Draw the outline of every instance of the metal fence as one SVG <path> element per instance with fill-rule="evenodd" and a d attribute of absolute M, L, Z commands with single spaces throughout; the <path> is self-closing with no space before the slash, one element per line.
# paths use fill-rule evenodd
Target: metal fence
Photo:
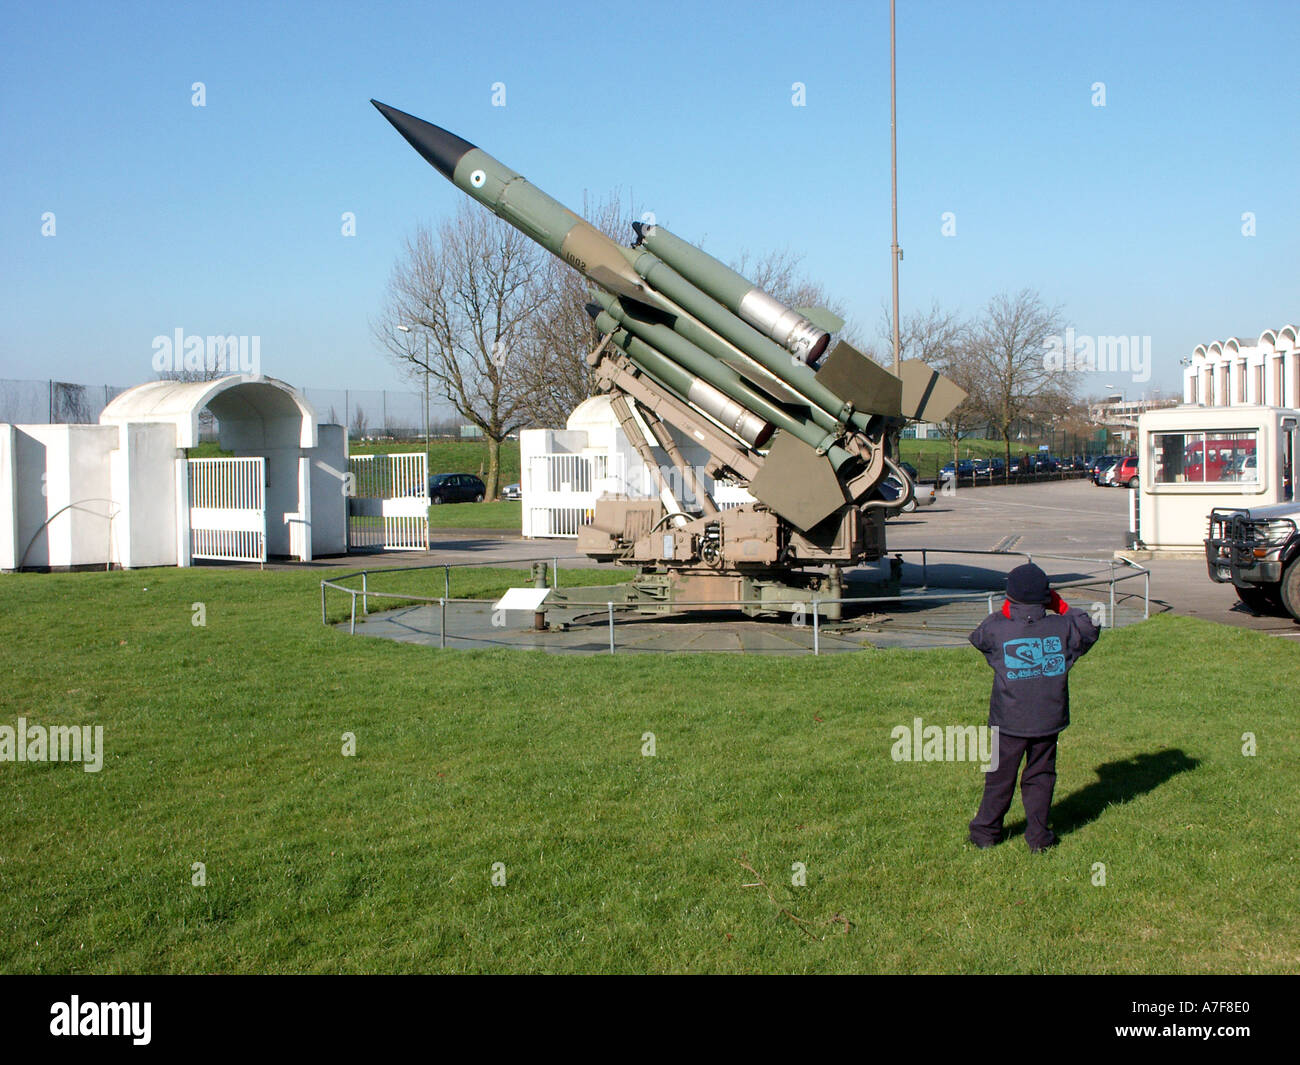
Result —
<path fill-rule="evenodd" d="M 371 437 L 418 438 L 425 433 L 425 395 L 418 391 L 329 389 L 306 387 L 300 389 L 323 423 L 344 425 L 353 438 Z M 0 424 L 96 424 L 108 403 L 131 386 L 93 385 L 51 380 L 0 379 Z M 461 419 L 446 401 L 431 394 L 427 421 L 433 436 L 459 435 Z M 206 411 L 202 435 L 207 439 L 216 425 Z"/>
<path fill-rule="evenodd" d="M 1137 593 L 1120 592 L 1118 587 L 1126 581 L 1142 580 L 1140 621 L 1150 617 L 1150 571 L 1124 557 L 1111 560 L 1026 552 L 916 547 L 890 551 L 891 555 L 913 554 L 921 558 L 922 582 L 920 593 L 865 597 L 812 596 L 807 599 L 786 601 L 767 599 L 712 601 L 676 601 L 673 606 L 732 612 L 743 606 L 786 607 L 811 613 L 812 655 L 821 654 L 821 616 L 828 605 L 868 606 L 899 603 L 974 604 L 993 612 L 1002 592 L 928 588 L 930 557 L 937 555 L 977 556 L 1082 563 L 1107 569 L 1106 574 L 1052 584 L 1058 592 L 1101 588 L 1109 598 L 1103 627 L 1118 627 L 1121 623 L 1120 599 L 1135 598 Z M 328 626 L 327 590 L 349 596 L 349 634 L 355 634 L 359 599 L 363 616 L 370 612 L 370 600 L 391 600 L 402 603 L 439 604 L 439 645 L 445 649 L 448 635 L 447 608 L 448 603 L 490 604 L 494 601 L 451 596 L 451 570 L 480 567 L 507 567 L 521 563 L 548 562 L 552 565 L 551 587 L 559 588 L 559 559 L 553 556 L 530 556 L 514 559 L 360 571 L 335 580 L 321 580 L 321 621 Z M 379 591 L 371 585 L 372 578 L 440 569 L 444 575 L 444 596 L 424 596 L 408 592 Z M 636 607 L 606 602 L 610 654 L 617 653 L 616 613 L 636 611 Z M 360 581 L 360 588 L 343 582 Z M 1134 610 L 1130 622 L 1139 620 Z"/>

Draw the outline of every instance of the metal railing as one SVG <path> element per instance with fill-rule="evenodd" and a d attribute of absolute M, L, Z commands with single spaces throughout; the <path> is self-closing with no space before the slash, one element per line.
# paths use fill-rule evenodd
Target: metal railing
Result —
<path fill-rule="evenodd" d="M 697 610 L 736 611 L 745 606 L 759 606 L 774 611 L 783 606 L 795 611 L 811 611 L 812 655 L 821 654 L 821 619 L 823 608 L 891 603 L 952 603 L 986 601 L 989 614 L 995 611 L 995 598 L 1001 598 L 1003 593 L 991 590 L 965 591 L 954 589 L 929 592 L 929 560 L 931 555 L 949 555 L 1052 560 L 1107 566 L 1107 573 L 1052 584 L 1057 592 L 1103 586 L 1110 596 L 1104 627 L 1116 627 L 1117 612 L 1116 587 L 1126 581 L 1142 578 L 1142 621 L 1150 618 L 1150 570 L 1127 559 L 1101 559 L 1041 553 L 942 548 L 904 548 L 889 552 L 889 556 L 921 555 L 922 593 L 875 596 L 811 596 L 807 599 L 675 600 L 667 606 Z M 363 617 L 369 614 L 369 600 L 383 599 L 406 603 L 439 604 L 439 647 L 446 648 L 448 603 L 491 604 L 494 600 L 451 597 L 451 570 L 463 568 L 506 568 L 519 563 L 547 562 L 551 564 L 551 588 L 559 588 L 559 557 L 552 555 L 480 562 L 444 563 L 418 567 L 395 567 L 354 572 L 338 580 L 321 580 L 321 624 L 328 625 L 327 589 L 350 596 L 349 633 L 355 635 L 358 599 Z M 440 569 L 444 571 L 444 596 L 424 596 L 408 592 L 386 592 L 371 589 L 370 578 L 395 573 L 408 573 Z M 608 599 L 604 604 L 608 619 L 609 654 L 617 653 L 615 608 L 631 611 L 638 610 L 636 604 L 618 604 Z M 563 604 L 567 607 L 587 607 L 598 611 L 600 602 Z M 360 588 L 341 583 L 360 579 Z"/>

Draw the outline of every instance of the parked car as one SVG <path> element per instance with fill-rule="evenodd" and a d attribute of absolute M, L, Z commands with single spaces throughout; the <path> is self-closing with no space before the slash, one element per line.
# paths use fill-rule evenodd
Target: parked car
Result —
<path fill-rule="evenodd" d="M 975 478 L 991 478 L 992 474 L 992 467 L 989 459 L 978 459 L 973 461 L 973 470 Z"/>
<path fill-rule="evenodd" d="M 506 500 L 522 500 L 522 494 L 521 484 L 513 483 L 504 486 L 502 490 L 502 498 Z"/>
<path fill-rule="evenodd" d="M 1138 459 L 1135 455 L 1123 458 L 1111 469 L 1109 483 L 1122 487 L 1137 488 L 1139 484 L 1138 465 Z"/>
<path fill-rule="evenodd" d="M 1098 478 L 1103 468 L 1112 464 L 1118 460 L 1118 456 L 1112 455 L 1101 455 L 1093 458 L 1088 464 L 1087 469 L 1095 484 L 1100 483 Z"/>
<path fill-rule="evenodd" d="M 1248 453 L 1240 456 L 1233 462 L 1230 468 L 1225 469 L 1222 475 L 1223 480 L 1254 482 L 1258 480 L 1258 474 L 1257 459 L 1255 453 Z"/>
<path fill-rule="evenodd" d="M 957 478 L 973 478 L 975 474 L 975 468 L 973 460 L 967 459 L 962 459 L 957 462 L 955 469 L 952 462 L 947 463 L 940 471 L 940 480 L 946 480 Z"/>
<path fill-rule="evenodd" d="M 1099 460 L 1094 469 L 1093 476 L 1093 483 L 1098 486 L 1106 486 L 1109 475 L 1119 460 L 1119 456 L 1106 456 Z"/>
<path fill-rule="evenodd" d="M 936 501 L 936 488 L 933 484 L 924 485 L 914 484 L 914 499 L 903 507 L 901 512 L 911 512 L 921 507 L 933 505 Z M 902 483 L 897 479 L 891 476 L 885 478 L 878 487 L 882 497 L 888 500 L 897 499 L 902 491 Z"/>
<path fill-rule="evenodd" d="M 465 474 L 440 474 L 429 477 L 429 496 L 432 504 L 467 502 L 483 502 L 486 492 L 484 482 L 475 475 Z"/>
<path fill-rule="evenodd" d="M 1208 538 L 1204 541 L 1209 576 L 1217 583 L 1232 583 L 1240 600 L 1255 613 L 1277 613 L 1284 610 L 1300 622 L 1300 503 L 1291 502 L 1251 508 L 1214 508 L 1210 513 Z"/>

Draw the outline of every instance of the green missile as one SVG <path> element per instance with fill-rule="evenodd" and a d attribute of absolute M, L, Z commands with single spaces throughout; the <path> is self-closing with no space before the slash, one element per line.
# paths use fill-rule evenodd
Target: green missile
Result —
<path fill-rule="evenodd" d="M 603 289 L 677 316 L 674 328 L 734 367 L 740 361 L 722 345 L 703 336 L 711 330 L 758 366 L 745 375 L 781 400 L 781 385 L 841 423 L 866 432 L 871 413 L 897 415 L 896 382 L 891 375 L 877 381 L 873 366 L 849 360 L 850 378 L 868 377 L 852 396 L 840 396 L 816 378 L 814 371 L 724 306 L 727 299 L 739 306 L 760 290 L 733 271 L 659 227 L 636 227 L 648 246 L 651 240 L 699 273 L 706 273 L 726 291 L 709 295 L 644 248 L 626 249 L 486 152 L 442 128 L 377 101 L 371 103 L 427 161 L 465 193 L 579 271 Z"/>
<path fill-rule="evenodd" d="M 632 270 L 621 247 L 586 221 L 478 147 L 437 126 L 374 100 L 370 101 L 419 154 L 462 191 L 608 291 L 667 309 L 665 302 Z"/>
<path fill-rule="evenodd" d="M 627 355 L 636 366 L 687 404 L 696 407 L 750 447 L 763 446 L 772 434 L 774 428 L 712 386 L 700 379 L 624 328 L 607 312 L 594 305 L 588 305 L 587 310 L 593 314 L 596 327 Z"/>
<path fill-rule="evenodd" d="M 759 332 L 652 253 L 640 248 L 633 252 L 632 267 L 650 287 L 663 294 L 766 370 L 797 394 L 817 412 L 824 412 L 832 421 L 827 425 L 819 416 L 818 423 L 828 428 L 837 423 L 850 425 L 865 432 L 870 425 L 870 412 L 858 411 L 818 380 L 814 370 Z M 689 333 L 693 322 L 683 316 L 673 327 L 701 346 L 707 346 Z M 726 359 L 715 348 L 710 352 Z M 879 413 L 895 413 L 891 407 Z M 645 231 L 635 223 L 638 233 Z"/>
<path fill-rule="evenodd" d="M 634 306 L 629 307 L 605 293 L 597 292 L 594 296 L 606 313 L 636 337 L 678 365 L 684 368 L 762 419 L 800 439 L 816 451 L 827 455 L 836 470 L 852 456 L 835 444 L 838 433 L 828 433 L 789 413 L 753 389 L 732 369 L 686 339 L 667 325 L 652 321 Z"/>
<path fill-rule="evenodd" d="M 806 363 L 814 362 L 824 353 L 829 341 L 829 333 L 798 312 L 781 303 L 744 277 L 711 256 L 659 226 L 636 223 L 634 227 L 642 244 L 685 278 L 763 334 Z"/>

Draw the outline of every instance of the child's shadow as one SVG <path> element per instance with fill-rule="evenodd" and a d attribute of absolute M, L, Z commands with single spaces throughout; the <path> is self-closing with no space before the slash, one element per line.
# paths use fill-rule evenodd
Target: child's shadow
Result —
<path fill-rule="evenodd" d="M 1053 830 L 1059 837 L 1074 831 L 1098 819 L 1109 806 L 1124 803 L 1153 790 L 1177 774 L 1194 769 L 1199 765 L 1199 761 L 1186 755 L 1181 749 L 1169 749 L 1151 753 L 1140 754 L 1130 759 L 1105 763 L 1095 769 L 1098 779 L 1053 805 L 1051 819 Z M 1023 820 L 1008 827 L 1007 837 L 1023 834 L 1025 826 Z"/>

